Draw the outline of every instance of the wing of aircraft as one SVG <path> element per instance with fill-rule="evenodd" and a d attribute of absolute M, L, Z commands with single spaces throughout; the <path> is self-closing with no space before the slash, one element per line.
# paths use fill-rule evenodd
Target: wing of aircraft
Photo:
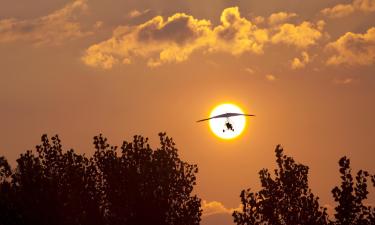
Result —
<path fill-rule="evenodd" d="M 200 122 L 209 120 L 217 118 L 227 118 L 235 116 L 256 116 L 254 115 L 249 114 L 235 113 L 224 113 L 226 114 L 222 114 L 208 118 L 196 121 L 196 122 Z"/>

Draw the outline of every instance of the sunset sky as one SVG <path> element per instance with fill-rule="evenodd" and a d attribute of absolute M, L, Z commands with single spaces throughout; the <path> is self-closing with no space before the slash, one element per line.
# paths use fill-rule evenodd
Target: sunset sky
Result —
<path fill-rule="evenodd" d="M 288 154 L 310 167 L 309 181 L 313 192 L 319 196 L 321 205 L 334 206 L 331 190 L 339 182 L 338 161 L 341 156 L 348 155 L 354 168 L 375 171 L 375 0 L 264 0 L 260 1 L 250 0 L 87 0 L 0 0 L 0 155 L 4 155 L 14 165 L 18 155 L 39 143 L 42 134 L 59 134 L 66 149 L 72 148 L 81 153 L 92 154 L 92 136 L 102 133 L 115 145 L 121 145 L 123 140 L 131 140 L 133 135 L 140 134 L 149 137 L 154 148 L 158 146 L 158 132 L 164 131 L 176 141 L 182 159 L 199 166 L 198 181 L 195 191 L 203 201 L 203 224 L 231 224 L 231 210 L 238 207 L 240 191 L 246 188 L 259 189 L 259 169 L 275 167 L 274 147 L 280 143 Z M 240 137 L 229 141 L 220 139 L 210 131 L 208 123 L 195 123 L 196 120 L 208 117 L 212 109 L 220 103 L 235 103 L 246 112 L 257 116 L 247 119 L 246 131 Z M 372 188 L 368 203 L 375 204 L 375 194 Z"/>

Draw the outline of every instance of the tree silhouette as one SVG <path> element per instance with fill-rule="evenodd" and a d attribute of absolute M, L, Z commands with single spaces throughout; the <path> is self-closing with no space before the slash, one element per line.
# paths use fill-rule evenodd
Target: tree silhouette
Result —
<path fill-rule="evenodd" d="M 118 154 L 117 147 L 108 145 L 106 138 L 101 135 L 94 137 L 95 152 L 91 158 L 78 154 L 71 150 L 63 152 L 61 142 L 58 136 L 53 136 L 50 141 L 46 135 L 42 135 L 42 144 L 36 147 L 36 152 L 28 151 L 17 160 L 17 167 L 13 172 L 4 157 L 0 157 L 0 225 L 24 224 L 53 225 L 112 225 L 123 224 L 136 225 L 153 224 L 157 225 L 182 224 L 199 224 L 201 214 L 199 197 L 191 195 L 196 178 L 197 166 L 188 164 L 179 159 L 173 140 L 164 134 L 160 134 L 161 147 L 153 151 L 148 144 L 147 139 L 140 136 L 135 136 L 133 142 L 124 142 Z"/>
<path fill-rule="evenodd" d="M 32 224 L 45 225 L 148 225 L 198 225 L 201 217 L 200 199 L 192 193 L 196 180 L 197 166 L 186 163 L 179 158 L 177 149 L 173 140 L 164 133 L 159 133 L 160 148 L 153 150 L 148 143 L 148 139 L 141 136 L 134 136 L 132 142 L 124 142 L 120 148 L 110 145 L 105 137 L 101 135 L 94 137 L 94 152 L 91 157 L 75 153 L 74 150 L 63 151 L 60 139 L 57 135 L 49 139 L 46 134 L 41 137 L 42 143 L 36 146 L 36 151 L 27 151 L 17 159 L 17 167 L 13 170 L 4 157 L 0 157 L 0 225 L 28 225 Z M 240 194 L 242 209 L 233 213 L 234 221 L 239 225 L 265 224 L 266 225 L 375 225 L 375 208 L 365 204 L 368 194 L 368 182 L 375 186 L 375 176 L 364 170 L 359 170 L 354 179 L 351 172 L 350 160 L 344 157 L 339 160 L 341 179 L 341 185 L 331 191 L 337 204 L 334 221 L 330 221 L 325 208 L 319 205 L 318 198 L 311 191 L 308 185 L 308 167 L 295 162 L 293 158 L 283 154 L 283 149 L 278 145 L 275 151 L 277 167 L 273 178 L 267 169 L 260 170 L 261 190 L 253 193 L 249 188 Z"/>
<path fill-rule="evenodd" d="M 148 139 L 141 136 L 134 136 L 133 142 L 124 142 L 121 148 L 121 153 L 118 155 L 117 147 L 107 144 L 107 140 L 101 136 L 94 137 L 94 143 L 96 150 L 93 159 L 99 170 L 100 175 L 103 178 L 102 189 L 105 194 L 105 206 L 108 211 L 108 218 L 111 224 L 148 224 L 161 225 L 165 224 L 182 225 L 199 224 L 201 214 L 199 198 L 191 195 L 196 178 L 195 174 L 198 170 L 196 165 L 191 165 L 179 159 L 173 140 L 165 135 L 165 133 L 159 134 L 161 147 L 155 151 L 151 149 L 148 143 Z"/>
<path fill-rule="evenodd" d="M 242 210 L 233 212 L 234 222 L 240 225 L 258 225 L 262 224 L 277 225 L 314 225 L 329 224 L 330 222 L 327 215 L 326 208 L 320 207 L 318 200 L 311 191 L 308 186 L 308 167 L 304 165 L 296 163 L 292 158 L 283 154 L 283 149 L 278 145 L 275 150 L 278 169 L 275 169 L 275 178 L 272 178 L 268 170 L 264 169 L 259 172 L 262 189 L 258 192 L 253 192 L 249 189 L 241 191 L 240 199 L 241 197 Z"/>
<path fill-rule="evenodd" d="M 103 214 L 100 210 L 100 205 L 96 198 L 95 179 L 89 159 L 83 155 L 78 155 L 72 150 L 63 153 L 60 139 L 56 136 L 52 137 L 50 142 L 46 135 L 42 135 L 42 145 L 36 146 L 36 155 L 32 151 L 28 151 L 17 159 L 17 168 L 12 175 L 10 192 L 12 196 L 11 200 L 14 205 L 14 209 L 18 214 L 16 223 L 13 218 L 9 217 L 9 222 L 3 224 L 58 224 L 102 224 L 103 218 Z"/>
<path fill-rule="evenodd" d="M 7 161 L 4 157 L 0 157 L 0 225 L 11 224 L 17 224 L 17 222 L 19 222 L 18 214 L 15 208 L 15 203 L 14 205 L 13 198 L 14 194 L 9 181 L 12 173 L 11 168 Z"/>
<path fill-rule="evenodd" d="M 370 175 L 367 171 L 359 170 L 355 178 L 356 182 L 355 182 L 351 173 L 350 162 L 348 158 L 344 157 L 339 160 L 340 172 L 341 176 L 340 177 L 342 182 L 340 187 L 335 187 L 332 191 L 333 196 L 338 205 L 335 209 L 336 210 L 335 217 L 336 219 L 335 224 L 340 225 L 371 225 L 375 224 L 375 209 L 370 206 L 366 206 L 363 201 L 367 198 L 368 193 L 367 188 L 368 178 L 372 179 L 372 182 L 375 187 L 374 176 Z"/>

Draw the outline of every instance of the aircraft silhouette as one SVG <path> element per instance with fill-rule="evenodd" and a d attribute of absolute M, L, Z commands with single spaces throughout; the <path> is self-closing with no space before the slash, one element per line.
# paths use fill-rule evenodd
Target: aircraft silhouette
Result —
<path fill-rule="evenodd" d="M 199 120 L 195 122 L 200 122 L 209 120 L 219 118 L 226 118 L 225 127 L 223 130 L 224 133 L 227 129 L 227 131 L 231 130 L 230 131 L 234 132 L 233 124 L 232 123 L 229 118 L 231 117 L 238 116 L 256 116 L 251 114 L 233 113 L 226 113 L 222 114 L 208 118 Z"/>

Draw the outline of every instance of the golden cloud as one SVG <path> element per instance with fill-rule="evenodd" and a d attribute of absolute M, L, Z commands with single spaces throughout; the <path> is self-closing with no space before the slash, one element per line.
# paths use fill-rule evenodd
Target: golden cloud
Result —
<path fill-rule="evenodd" d="M 204 217 L 216 214 L 231 214 L 236 210 L 238 211 L 240 207 L 238 208 L 226 208 L 221 202 L 215 201 L 208 202 L 204 200 L 203 200 L 202 204 L 203 216 Z"/>
<path fill-rule="evenodd" d="M 135 10 L 130 11 L 128 14 L 128 18 L 132 18 L 131 19 L 139 17 L 144 15 L 150 12 L 152 10 L 148 9 L 144 9 L 146 10 L 140 11 L 135 9 Z"/>
<path fill-rule="evenodd" d="M 135 57 L 140 57 L 149 58 L 148 63 L 149 66 L 157 66 L 169 62 L 180 62 L 186 60 L 192 52 L 207 45 L 212 32 L 210 28 L 211 26 L 210 22 L 206 20 L 198 20 L 189 15 L 178 13 L 165 20 L 160 16 L 155 17 L 145 23 L 138 26 L 132 27 L 123 26 L 116 28 L 111 38 L 107 40 L 89 47 L 82 59 L 88 65 L 108 69 L 120 62 L 127 64 L 131 63 Z"/>
<path fill-rule="evenodd" d="M 326 48 L 336 53 L 332 56 L 327 60 L 327 64 L 330 65 L 348 64 L 349 65 L 369 65 L 375 63 L 375 27 L 371 27 L 373 28 L 368 29 L 366 33 L 360 34 L 349 32 L 340 37 L 335 41 L 328 44 Z"/>
<path fill-rule="evenodd" d="M 348 4 L 340 4 L 336 5 L 331 8 L 326 8 L 322 10 L 321 9 L 321 13 L 329 17 L 334 18 L 338 18 L 347 16 L 355 12 L 355 11 L 370 12 L 374 12 L 375 10 L 375 0 L 353 0 L 352 3 Z"/>
<path fill-rule="evenodd" d="M 215 27 L 212 26 L 210 21 L 202 19 L 197 19 L 192 16 L 182 13 L 177 13 L 165 20 L 160 16 L 155 17 L 141 25 L 130 27 L 125 26 L 119 27 L 115 30 L 113 36 L 107 40 L 89 47 L 82 59 L 87 65 L 107 69 L 120 62 L 131 63 L 135 57 L 139 57 L 148 58 L 148 66 L 153 67 L 168 63 L 173 63 L 185 61 L 195 51 L 200 50 L 207 52 L 226 52 L 235 55 L 239 55 L 245 52 L 252 52 L 258 54 L 262 53 L 264 44 L 268 41 L 268 32 L 264 29 L 260 29 L 249 21 L 241 16 L 237 7 L 224 9 L 221 16 L 221 24 Z"/>
<path fill-rule="evenodd" d="M 297 16 L 297 14 L 296 13 L 278 12 L 279 13 L 274 13 L 269 16 L 268 18 L 268 22 L 271 26 L 274 25 L 276 25 L 285 22 L 290 19 Z"/>
<path fill-rule="evenodd" d="M 283 43 L 289 45 L 293 45 L 299 48 L 303 49 L 315 44 L 322 36 L 321 30 L 322 29 L 322 21 L 319 21 L 316 25 L 310 22 L 304 21 L 300 25 L 296 25 L 288 23 L 283 24 L 278 27 L 278 32 L 272 36 L 272 43 L 278 44 L 279 43 Z"/>
<path fill-rule="evenodd" d="M 322 10 L 321 9 L 321 13 L 329 17 L 333 18 L 337 18 L 344 17 L 353 13 L 355 10 L 353 6 L 354 5 L 348 4 L 339 4 L 331 8 L 326 8 Z"/>
<path fill-rule="evenodd" d="M 261 24 L 265 22 L 265 18 L 261 16 L 257 16 L 251 20 L 253 21 L 253 22 L 258 25 L 259 24 Z"/>
<path fill-rule="evenodd" d="M 238 7 L 231 7 L 223 10 L 220 17 L 220 23 L 214 27 L 209 20 L 193 18 L 193 16 L 183 13 L 177 13 L 165 19 L 161 16 L 157 16 L 142 24 L 134 26 L 120 26 L 115 29 L 111 38 L 88 47 L 82 59 L 86 65 L 106 69 L 110 69 L 116 64 L 127 64 L 132 63 L 135 59 L 140 58 L 146 59 L 148 67 L 154 67 L 169 63 L 177 63 L 185 61 L 195 52 L 199 51 L 206 54 L 222 52 L 238 56 L 245 53 L 264 54 L 264 47 L 268 44 L 285 44 L 294 46 L 300 49 L 304 49 L 315 44 L 322 37 L 322 33 L 325 23 L 321 20 L 316 23 L 306 22 L 297 25 L 289 23 L 282 23 L 283 21 L 296 16 L 296 14 L 283 12 L 270 15 L 269 20 L 278 25 L 270 28 L 261 28 L 257 25 L 241 15 Z"/>
<path fill-rule="evenodd" d="M 46 16 L 30 20 L 21 20 L 13 18 L 0 20 L 0 42 L 9 42 L 21 40 L 24 41 L 30 41 L 36 45 L 47 44 L 51 44 L 53 45 L 60 44 L 64 41 L 79 38 L 87 35 L 91 32 L 83 32 L 80 23 L 76 22 L 77 16 L 88 10 L 86 0 L 75 0 L 64 7 Z"/>
<path fill-rule="evenodd" d="M 214 40 L 213 44 L 210 48 L 217 51 L 222 51 L 231 53 L 234 55 L 239 55 L 245 52 L 263 53 L 263 49 L 264 45 L 268 40 L 268 32 L 264 29 L 260 29 L 255 25 L 248 20 L 240 16 L 238 7 L 231 7 L 233 8 L 228 8 L 223 11 L 221 17 L 221 22 L 222 24 L 213 29 L 214 35 Z"/>
<path fill-rule="evenodd" d="M 297 69 L 301 69 L 305 67 L 308 62 L 309 64 L 310 58 L 307 52 L 303 51 L 302 54 L 301 59 L 296 57 L 296 59 L 295 57 L 291 63 L 291 68 L 295 70 Z"/>
<path fill-rule="evenodd" d="M 265 77 L 267 80 L 272 82 L 277 80 L 277 77 L 275 75 L 271 74 L 266 74 Z"/>

